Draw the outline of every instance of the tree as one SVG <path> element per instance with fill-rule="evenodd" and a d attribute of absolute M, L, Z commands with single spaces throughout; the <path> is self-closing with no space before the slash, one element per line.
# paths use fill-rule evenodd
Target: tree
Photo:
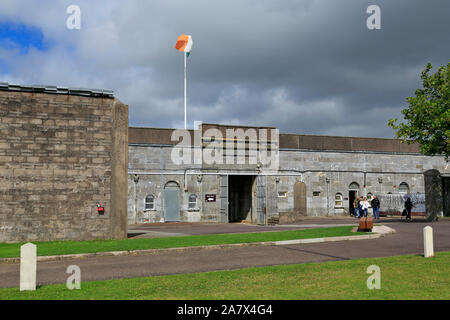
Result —
<path fill-rule="evenodd" d="M 415 97 L 409 97 L 405 100 L 409 103 L 409 107 L 401 111 L 406 122 L 397 124 L 397 118 L 389 120 L 388 125 L 396 131 L 396 137 L 410 144 L 415 142 L 419 143 L 421 152 L 426 155 L 444 155 L 446 160 L 449 161 L 450 151 L 450 73 L 450 62 L 445 66 L 441 66 L 435 74 L 428 75 L 433 66 L 429 62 L 421 75 L 424 88 L 415 90 Z"/>

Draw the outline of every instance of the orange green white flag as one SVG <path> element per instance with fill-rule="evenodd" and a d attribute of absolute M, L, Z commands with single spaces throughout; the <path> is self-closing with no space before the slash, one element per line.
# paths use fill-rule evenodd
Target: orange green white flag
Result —
<path fill-rule="evenodd" d="M 187 56 L 189 56 L 193 43 L 192 38 L 190 35 L 186 35 L 182 34 L 184 35 L 179 36 L 175 46 L 176 49 L 180 51 L 185 52 Z"/>

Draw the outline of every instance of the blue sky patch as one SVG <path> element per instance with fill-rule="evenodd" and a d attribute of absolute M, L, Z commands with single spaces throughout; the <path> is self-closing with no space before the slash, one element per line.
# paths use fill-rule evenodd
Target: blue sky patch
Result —
<path fill-rule="evenodd" d="M 9 67 L 7 63 L 1 59 L 0 60 L 0 74 L 8 74 L 9 72 Z"/>
<path fill-rule="evenodd" d="M 24 54 L 28 53 L 29 49 L 33 47 L 41 51 L 44 51 L 48 49 L 48 43 L 44 40 L 44 36 L 41 29 L 35 27 L 31 27 L 24 24 L 8 22 L 0 22 L 0 47 L 7 49 L 19 49 L 20 54 Z"/>

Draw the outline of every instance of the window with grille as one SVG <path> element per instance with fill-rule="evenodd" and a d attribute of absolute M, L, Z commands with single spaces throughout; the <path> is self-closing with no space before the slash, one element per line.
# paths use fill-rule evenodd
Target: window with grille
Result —
<path fill-rule="evenodd" d="M 148 195 L 145 199 L 145 210 L 154 210 L 154 196 L 152 195 Z"/>
<path fill-rule="evenodd" d="M 278 197 L 282 198 L 286 198 L 287 196 L 287 192 L 281 191 L 283 192 L 278 192 Z"/>
<path fill-rule="evenodd" d="M 188 209 L 196 209 L 197 205 L 197 196 L 194 194 L 192 194 L 189 196 Z"/>
<path fill-rule="evenodd" d="M 343 197 L 341 193 L 337 193 L 335 196 L 335 207 L 343 207 Z"/>

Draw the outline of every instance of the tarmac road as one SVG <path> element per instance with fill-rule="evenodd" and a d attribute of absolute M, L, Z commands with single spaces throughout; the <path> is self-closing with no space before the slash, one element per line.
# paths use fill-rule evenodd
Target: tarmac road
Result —
<path fill-rule="evenodd" d="M 76 265 L 81 268 L 81 281 L 105 280 L 123 278 L 141 277 L 222 270 L 227 270 L 261 266 L 344 260 L 357 258 L 382 257 L 410 254 L 423 254 L 423 229 L 427 224 L 433 227 L 435 251 L 450 251 L 450 220 L 431 223 L 417 222 L 408 223 L 398 222 L 382 223 L 396 230 L 395 234 L 376 239 L 279 246 L 257 246 L 194 250 L 138 255 L 97 257 L 80 259 L 46 262 L 38 262 L 37 271 L 37 285 L 60 283 L 65 283 L 69 275 L 65 273 L 69 265 Z M 18 287 L 20 264 L 14 264 L 0 263 L 0 287 Z"/>

